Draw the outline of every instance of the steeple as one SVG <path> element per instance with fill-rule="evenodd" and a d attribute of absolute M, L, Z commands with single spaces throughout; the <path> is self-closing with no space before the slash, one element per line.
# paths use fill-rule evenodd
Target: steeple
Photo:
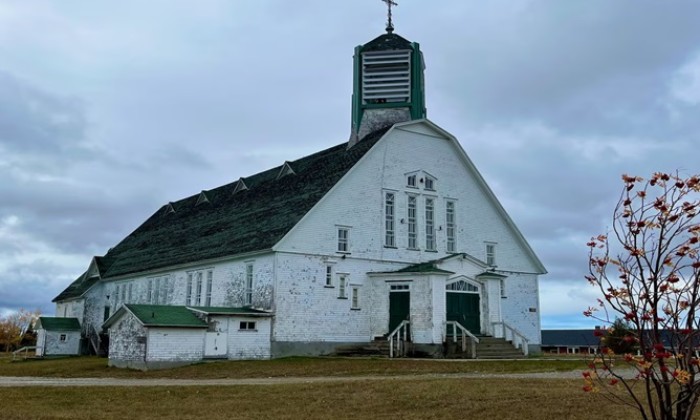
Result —
<path fill-rule="evenodd" d="M 398 5 L 394 0 L 380 0 L 387 3 L 388 13 L 386 33 L 365 44 L 356 47 L 354 57 L 354 73 L 352 103 L 352 117 L 351 134 L 348 147 L 351 147 L 365 136 L 374 131 L 397 123 L 426 117 L 424 86 L 424 61 L 418 43 L 411 42 L 394 33 L 391 8 Z"/>

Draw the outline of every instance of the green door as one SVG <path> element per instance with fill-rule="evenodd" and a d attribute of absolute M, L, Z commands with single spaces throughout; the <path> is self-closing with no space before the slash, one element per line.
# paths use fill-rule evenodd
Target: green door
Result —
<path fill-rule="evenodd" d="M 479 311 L 480 301 L 479 294 L 473 293 L 466 293 L 446 292 L 446 313 L 447 321 L 457 321 L 472 333 L 477 334 L 481 334 L 480 321 L 480 309 Z M 451 328 L 447 330 L 451 335 Z"/>
<path fill-rule="evenodd" d="M 410 311 L 410 291 L 402 291 L 400 292 L 390 292 L 389 296 L 390 300 L 389 311 L 389 333 L 393 332 L 399 325 L 403 321 L 409 319 Z"/>

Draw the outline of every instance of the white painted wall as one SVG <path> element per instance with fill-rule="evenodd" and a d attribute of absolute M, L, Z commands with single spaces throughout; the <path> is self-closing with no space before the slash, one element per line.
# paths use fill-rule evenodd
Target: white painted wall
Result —
<path fill-rule="evenodd" d="M 228 358 L 232 360 L 243 359 L 269 359 L 271 355 L 270 343 L 272 318 L 262 317 L 240 317 L 236 316 L 229 318 L 228 339 Z M 240 330 L 240 324 L 241 321 L 248 322 L 255 322 L 256 330 Z"/>
<path fill-rule="evenodd" d="M 157 362 L 161 361 L 172 362 L 180 362 L 197 361 L 203 359 L 204 347 L 204 337 L 206 329 L 202 328 L 158 328 L 152 327 L 147 329 L 147 335 L 148 339 L 146 353 L 147 362 Z"/>

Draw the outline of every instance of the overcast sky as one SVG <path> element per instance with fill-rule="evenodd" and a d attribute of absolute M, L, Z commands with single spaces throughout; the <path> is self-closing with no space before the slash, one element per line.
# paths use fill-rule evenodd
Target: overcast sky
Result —
<path fill-rule="evenodd" d="M 93 255 L 103 255 L 162 205 L 340 143 L 349 137 L 353 48 L 383 33 L 387 10 L 380 0 L 325 1 L 321 0 L 122 0 L 114 3 L 85 0 L 0 0 L 0 313 L 23 307 L 53 314 L 51 299 L 86 269 Z M 584 279 L 588 238 L 606 231 L 621 186 L 620 173 L 647 175 L 657 170 L 699 174 L 700 118 L 700 2 L 643 0 L 451 0 L 435 1 L 402 0 L 394 10 L 396 33 L 420 44 L 425 57 L 428 118 L 456 136 L 550 272 L 540 280 L 543 328 L 572 328 L 592 325 L 580 313 L 598 297 Z"/>

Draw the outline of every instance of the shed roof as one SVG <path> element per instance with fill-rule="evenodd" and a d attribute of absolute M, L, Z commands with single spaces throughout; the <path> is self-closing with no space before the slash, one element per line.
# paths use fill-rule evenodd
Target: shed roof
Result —
<path fill-rule="evenodd" d="M 135 304 L 126 304 L 121 308 L 104 323 L 105 328 L 109 327 L 127 311 L 131 313 L 146 327 L 168 327 L 191 328 L 206 328 L 207 324 L 184 306 L 151 305 Z"/>
<path fill-rule="evenodd" d="M 43 329 L 49 331 L 81 331 L 81 326 L 79 321 L 77 318 L 67 317 L 39 317 L 36 329 Z"/>
<path fill-rule="evenodd" d="M 210 315 L 236 315 L 255 316 L 259 317 L 266 316 L 272 316 L 273 314 L 269 312 L 255 309 L 247 307 L 214 307 L 199 306 L 195 307 L 186 307 L 193 311 L 199 312 Z"/>

